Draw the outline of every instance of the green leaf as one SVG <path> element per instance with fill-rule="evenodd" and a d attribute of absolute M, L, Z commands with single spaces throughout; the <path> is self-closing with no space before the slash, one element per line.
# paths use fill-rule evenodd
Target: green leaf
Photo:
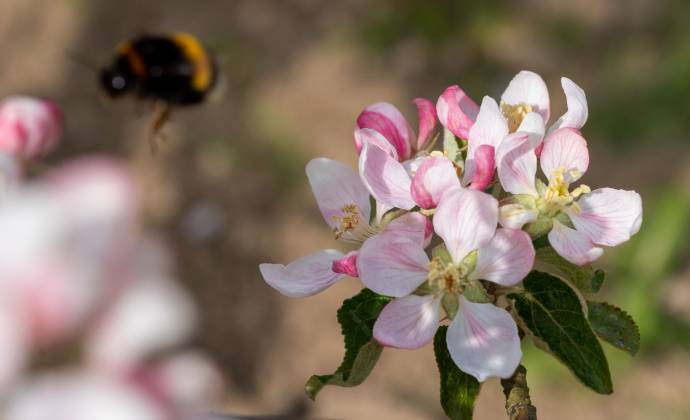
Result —
<path fill-rule="evenodd" d="M 587 301 L 588 307 L 588 317 L 593 329 L 600 338 L 633 356 L 639 351 L 640 343 L 640 336 L 639 329 L 630 315 L 619 308 L 605 302 L 597 302 Z"/>
<path fill-rule="evenodd" d="M 515 309 L 523 324 L 535 339 L 537 346 L 549 351 L 563 363 L 586 385 L 601 394 L 610 394 L 613 390 L 607 361 L 602 349 L 585 316 L 581 301 L 573 289 L 560 279 L 547 273 L 533 271 L 523 281 L 524 293 L 507 295 L 515 302 Z"/>
<path fill-rule="evenodd" d="M 438 330 L 434 338 L 434 349 L 436 360 L 440 375 L 440 392 L 441 404 L 446 414 L 451 420 L 457 420 L 472 419 L 473 410 L 476 398 L 479 394 L 481 384 L 472 376 L 461 371 L 452 359 L 448 351 L 446 341 L 446 336 L 447 326 L 441 326 Z"/>
<path fill-rule="evenodd" d="M 459 142 L 455 135 L 447 129 L 444 129 L 443 143 L 443 147 L 444 155 L 456 164 L 462 168 L 464 168 L 464 161 L 462 155 L 462 150 L 460 146 Z"/>
<path fill-rule="evenodd" d="M 535 268 L 539 269 L 559 277 L 569 282 L 579 290 L 585 293 L 597 292 L 601 287 L 605 276 L 605 272 L 601 270 L 594 270 L 591 265 L 579 266 L 571 263 L 563 258 L 550 246 L 546 246 L 536 249 Z"/>
<path fill-rule="evenodd" d="M 368 289 L 363 289 L 360 293 L 353 297 L 344 301 L 337 314 L 345 344 L 345 355 L 341 364 L 333 374 L 325 375 L 313 375 L 305 385 L 305 392 L 313 400 L 325 385 L 332 385 L 347 387 L 351 387 L 361 384 L 368 376 L 376 364 L 383 349 L 373 338 L 373 326 L 380 312 L 392 298 L 379 295 Z"/>

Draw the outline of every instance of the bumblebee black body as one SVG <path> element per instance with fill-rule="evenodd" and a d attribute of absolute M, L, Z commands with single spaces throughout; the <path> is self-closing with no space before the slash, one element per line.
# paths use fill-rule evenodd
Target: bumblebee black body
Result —
<path fill-rule="evenodd" d="M 107 95 L 114 98 L 129 94 L 140 98 L 163 101 L 169 105 L 190 105 L 202 103 L 217 81 L 217 68 L 214 58 L 195 37 L 182 33 L 160 36 L 144 35 L 124 42 L 118 46 L 115 57 L 109 66 L 101 70 L 99 82 Z"/>

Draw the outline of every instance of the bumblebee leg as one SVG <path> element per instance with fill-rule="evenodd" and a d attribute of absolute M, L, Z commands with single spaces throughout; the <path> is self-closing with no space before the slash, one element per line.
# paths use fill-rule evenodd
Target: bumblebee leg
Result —
<path fill-rule="evenodd" d="M 165 137 L 161 130 L 170 117 L 171 111 L 170 105 L 164 101 L 156 101 L 154 104 L 154 108 L 149 133 L 149 143 L 152 154 L 157 154 L 159 139 L 164 141 Z"/>

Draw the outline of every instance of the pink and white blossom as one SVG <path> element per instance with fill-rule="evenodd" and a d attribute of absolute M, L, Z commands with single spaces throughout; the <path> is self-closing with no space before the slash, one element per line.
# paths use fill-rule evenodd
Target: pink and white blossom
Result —
<path fill-rule="evenodd" d="M 548 180 L 548 185 L 536 179 L 537 161 L 533 145 L 516 138 L 504 141 L 499 152 L 498 172 L 501 184 L 507 192 L 532 198 L 518 200 L 501 208 L 501 225 L 517 229 L 541 219 L 553 226 L 548 233 L 549 242 L 559 254 L 572 263 L 582 265 L 593 262 L 603 254 L 602 246 L 616 246 L 626 241 L 639 230 L 642 219 L 641 197 L 636 192 L 606 188 L 591 191 L 588 186 L 582 185 L 570 191 L 570 185 L 578 180 L 587 170 L 589 163 L 589 155 L 586 141 L 578 131 L 572 128 L 558 128 L 546 137 L 540 158 L 541 168 Z"/>
<path fill-rule="evenodd" d="M 53 149 L 59 141 L 63 130 L 61 111 L 53 101 L 23 96 L 15 96 L 4 99 L 0 104 L 0 150 L 23 161 L 33 159 Z"/>
<path fill-rule="evenodd" d="M 529 237 L 525 232 L 509 229 L 496 229 L 498 218 L 498 202 L 488 194 L 468 189 L 456 189 L 443 197 L 436 210 L 433 221 L 435 231 L 443 240 L 449 255 L 448 261 L 438 256 L 431 260 L 419 243 L 394 231 L 385 231 L 369 240 L 362 246 L 357 261 L 360 278 L 367 287 L 378 293 L 396 298 L 383 309 L 374 327 L 374 336 L 382 345 L 409 349 L 421 347 L 431 341 L 439 325 L 440 313 L 444 296 L 460 303 L 456 314 L 449 308 L 444 308 L 452 319 L 447 339 L 449 352 L 459 368 L 483 381 L 491 376 L 508 377 L 513 373 L 521 358 L 520 342 L 515 323 L 506 311 L 489 303 L 472 303 L 463 296 L 464 290 L 478 280 L 486 280 L 505 286 L 511 286 L 522 280 L 533 267 L 534 251 Z"/>

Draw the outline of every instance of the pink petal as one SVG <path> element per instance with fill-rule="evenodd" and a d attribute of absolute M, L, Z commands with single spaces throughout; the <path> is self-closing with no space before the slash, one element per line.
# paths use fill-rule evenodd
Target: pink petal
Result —
<path fill-rule="evenodd" d="M 332 270 L 334 273 L 338 273 L 347 275 L 351 277 L 358 277 L 359 275 L 357 269 L 356 263 L 359 252 L 357 251 L 351 251 L 340 259 L 333 261 L 332 266 Z"/>
<path fill-rule="evenodd" d="M 22 96 L 16 96 L 3 100 L 0 104 L 0 150 L 22 160 L 32 159 L 49 151 L 57 144 L 62 134 L 62 116 L 58 107 L 52 101 Z"/>
<path fill-rule="evenodd" d="M 467 139 L 471 128 L 477 118 L 479 111 L 479 107 L 459 86 L 454 85 L 447 88 L 439 98 L 436 105 L 436 109 L 439 120 L 444 127 L 449 130 L 456 136 L 463 139 Z"/>
<path fill-rule="evenodd" d="M 363 220 L 368 223 L 371 211 L 371 207 L 369 199 L 369 193 L 356 172 L 348 166 L 336 161 L 325 158 L 317 158 L 310 161 L 306 167 L 306 173 L 320 210 L 327 224 L 332 228 L 336 227 L 338 223 L 333 217 L 343 215 L 343 207 L 354 204 L 357 208 Z"/>
<path fill-rule="evenodd" d="M 526 233 L 520 230 L 502 228 L 497 230 L 495 235 L 488 244 L 478 250 L 476 266 L 470 277 L 474 279 L 482 279 L 506 286 L 511 286 L 520 282 L 531 270 L 534 264 L 535 252 L 530 236 Z"/>
<path fill-rule="evenodd" d="M 382 346 L 406 349 L 417 349 L 429 343 L 433 338 L 439 325 L 441 299 L 430 295 L 422 296 L 411 295 L 396 299 L 387 304 L 380 314 L 374 326 L 373 333 L 374 337 Z"/>
<path fill-rule="evenodd" d="M 509 204 L 499 207 L 499 224 L 505 228 L 514 229 L 521 229 L 526 224 L 536 221 L 539 214 L 538 210 L 527 208 L 520 204 Z"/>
<path fill-rule="evenodd" d="M 385 231 L 364 242 L 357 260 L 357 267 L 361 280 L 364 285 L 377 293 L 389 296 L 400 297 L 409 295 L 427 279 L 429 259 L 419 241 L 393 231 Z"/>
<path fill-rule="evenodd" d="M 386 226 L 385 231 L 387 233 L 394 233 L 408 238 L 420 244 L 424 243 L 427 236 L 429 219 L 420 213 L 416 212 L 410 212 L 394 219 Z"/>
<path fill-rule="evenodd" d="M 545 127 L 543 119 L 540 114 L 533 112 L 529 112 L 524 118 L 517 130 L 517 132 L 529 134 L 528 140 L 533 147 L 537 147 L 541 145 L 545 131 Z"/>
<path fill-rule="evenodd" d="M 547 87 L 543 79 L 537 73 L 522 70 L 511 81 L 502 95 L 501 100 L 511 105 L 525 104 L 530 105 L 542 116 L 545 123 L 549 120 L 550 112 L 550 101 Z"/>
<path fill-rule="evenodd" d="M 585 92 L 569 78 L 561 77 L 561 83 L 566 96 L 567 106 L 567 112 L 556 121 L 551 129 L 554 130 L 565 127 L 568 128 L 579 129 L 585 125 L 588 117 L 588 106 Z"/>
<path fill-rule="evenodd" d="M 566 182 L 573 182 L 580 178 L 588 169 L 589 157 L 587 145 L 586 141 L 577 130 L 568 128 L 561 128 L 550 134 L 544 141 L 544 146 L 540 157 L 542 172 L 551 180 L 556 170 L 564 170 L 564 174 Z"/>
<path fill-rule="evenodd" d="M 464 257 L 472 251 L 480 248 L 488 243 L 494 235 L 497 226 L 498 216 L 498 201 L 488 194 L 474 190 L 456 190 L 444 196 L 436 211 L 433 221 L 436 233 L 443 239 L 455 263 L 460 263 Z"/>
<path fill-rule="evenodd" d="M 490 97 L 485 96 L 482 101 L 481 107 L 475 123 L 469 132 L 468 148 L 464 178 L 464 184 L 470 183 L 473 179 L 477 163 L 474 162 L 477 151 L 482 145 L 491 145 L 496 150 L 503 140 L 508 134 L 508 125 L 495 100 Z"/>
<path fill-rule="evenodd" d="M 470 187 L 470 188 L 482 191 L 486 189 L 491 184 L 493 180 L 495 169 L 495 154 L 494 147 L 489 145 L 481 145 L 476 151 L 474 155 L 474 173 Z"/>
<path fill-rule="evenodd" d="M 356 128 L 354 132 L 355 143 L 358 155 L 360 154 L 364 144 L 368 142 L 376 145 L 390 154 L 394 159 L 399 160 L 398 152 L 394 146 L 380 133 L 370 128 Z"/>
<path fill-rule="evenodd" d="M 584 265 L 592 262 L 598 259 L 603 253 L 603 249 L 594 245 L 586 234 L 574 229 L 567 227 L 554 219 L 552 230 L 548 233 L 548 238 L 551 245 L 557 253 L 567 260 L 577 265 Z"/>
<path fill-rule="evenodd" d="M 133 368 L 150 356 L 183 341 L 192 332 L 196 322 L 196 315 L 193 303 L 186 291 L 164 277 L 154 275 L 150 277 L 138 277 L 123 293 L 105 315 L 97 324 L 97 328 L 91 333 L 87 345 L 88 359 L 96 366 L 115 372 L 122 372 Z"/>
<path fill-rule="evenodd" d="M 608 188 L 601 188 L 593 191 L 581 197 L 577 203 L 580 210 L 570 207 L 567 213 L 577 230 L 587 235 L 595 244 L 607 246 L 615 246 L 627 241 L 630 237 L 638 232 L 642 221 L 642 203 L 639 194 L 635 192 Z"/>
<path fill-rule="evenodd" d="M 511 376 L 519 364 L 522 356 L 517 328 L 515 322 L 507 311 L 492 304 L 473 303 L 461 296 L 460 301 L 460 310 L 448 328 L 446 340 L 448 349 L 452 359 L 461 370 L 472 375 L 482 382 L 491 377 L 507 378 Z"/>
<path fill-rule="evenodd" d="M 415 203 L 412 198 L 410 193 L 411 183 L 411 178 L 401 163 L 391 157 L 387 152 L 373 144 L 366 143 L 360 156 L 359 165 L 361 180 L 368 189 L 371 194 L 376 200 L 395 207 L 408 210 L 414 207 Z"/>
<path fill-rule="evenodd" d="M 417 107 L 419 123 L 419 132 L 417 140 L 417 150 L 422 149 L 426 143 L 432 136 L 437 123 L 437 117 L 435 104 L 431 101 L 425 98 L 415 98 L 413 101 Z"/>
<path fill-rule="evenodd" d="M 513 194 L 525 194 L 536 196 L 535 181 L 537 165 L 537 159 L 534 151 L 534 147 L 530 143 L 528 134 L 519 132 L 509 135 L 501 144 L 497 152 L 497 170 L 499 179 L 504 190 Z"/>
<path fill-rule="evenodd" d="M 272 287 L 288 297 L 304 297 L 316 294 L 324 290 L 342 278 L 342 274 L 332 271 L 333 263 L 342 258 L 343 254 L 335 250 L 330 249 L 314 253 L 296 260 L 287 265 L 263 263 L 258 267 L 265 281 Z"/>
<path fill-rule="evenodd" d="M 431 209 L 436 207 L 444 194 L 448 191 L 455 188 L 460 188 L 460 182 L 455 167 L 451 161 L 445 157 L 435 156 L 431 156 L 426 158 L 417 170 L 412 180 L 411 189 L 411 196 L 420 207 L 426 209 Z"/>
<path fill-rule="evenodd" d="M 381 102 L 370 105 L 357 117 L 357 128 L 370 128 L 382 134 L 395 148 L 401 160 L 407 160 L 411 155 L 411 147 L 413 140 L 413 131 L 408 122 L 396 107 L 389 103 Z"/>

